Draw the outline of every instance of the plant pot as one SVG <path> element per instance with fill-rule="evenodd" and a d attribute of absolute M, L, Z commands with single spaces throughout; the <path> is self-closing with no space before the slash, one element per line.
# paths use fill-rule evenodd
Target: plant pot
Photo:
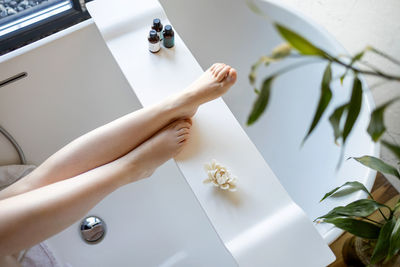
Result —
<path fill-rule="evenodd" d="M 389 267 L 400 266 L 400 255 L 398 254 L 392 257 L 392 259 L 386 263 L 381 262 L 377 264 L 370 265 L 370 261 L 375 245 L 376 241 L 369 240 L 354 236 L 350 237 L 352 238 L 347 239 L 343 246 L 342 253 L 343 258 L 348 267 L 358 267 L 368 266 L 375 267 Z"/>

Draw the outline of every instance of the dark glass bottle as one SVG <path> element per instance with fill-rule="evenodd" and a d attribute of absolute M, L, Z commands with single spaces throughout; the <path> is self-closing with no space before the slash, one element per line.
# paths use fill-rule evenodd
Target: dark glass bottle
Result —
<path fill-rule="evenodd" d="M 164 27 L 163 36 L 163 44 L 166 48 L 170 48 L 174 46 L 174 32 L 171 25 L 167 25 Z"/>
<path fill-rule="evenodd" d="M 160 46 L 160 39 L 155 30 L 151 30 L 148 37 L 149 45 L 149 50 L 150 52 L 155 53 L 159 51 L 161 47 Z"/>
<path fill-rule="evenodd" d="M 163 26 L 160 20 L 161 19 L 156 18 L 153 20 L 153 24 L 151 28 L 156 31 L 158 36 L 160 39 L 161 41 L 162 37 L 162 34 Z"/>

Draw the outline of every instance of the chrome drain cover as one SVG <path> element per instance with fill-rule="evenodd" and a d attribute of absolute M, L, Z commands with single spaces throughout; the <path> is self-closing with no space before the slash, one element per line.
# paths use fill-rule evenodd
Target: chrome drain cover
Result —
<path fill-rule="evenodd" d="M 95 244 L 101 241 L 104 237 L 106 230 L 105 224 L 102 219 L 96 216 L 89 216 L 84 219 L 81 223 L 80 229 L 81 235 L 84 241 L 90 244 Z"/>

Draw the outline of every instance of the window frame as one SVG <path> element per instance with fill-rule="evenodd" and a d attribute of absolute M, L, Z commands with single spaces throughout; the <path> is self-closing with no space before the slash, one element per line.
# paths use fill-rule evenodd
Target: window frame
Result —
<path fill-rule="evenodd" d="M 6 34 L 0 37 L 0 55 L 2 55 L 17 49 L 31 43 L 76 24 L 85 20 L 91 18 L 83 4 L 93 0 L 71 0 L 72 4 L 72 8 L 37 22 L 31 25 L 26 26 L 22 28 Z M 83 5 L 82 8 L 81 1 Z"/>

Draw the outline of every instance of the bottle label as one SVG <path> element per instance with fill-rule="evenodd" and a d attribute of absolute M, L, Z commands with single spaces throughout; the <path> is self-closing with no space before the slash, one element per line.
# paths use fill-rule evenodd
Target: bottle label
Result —
<path fill-rule="evenodd" d="M 150 43 L 149 41 L 149 50 L 152 52 L 158 52 L 160 49 L 160 42 L 154 43 Z"/>

